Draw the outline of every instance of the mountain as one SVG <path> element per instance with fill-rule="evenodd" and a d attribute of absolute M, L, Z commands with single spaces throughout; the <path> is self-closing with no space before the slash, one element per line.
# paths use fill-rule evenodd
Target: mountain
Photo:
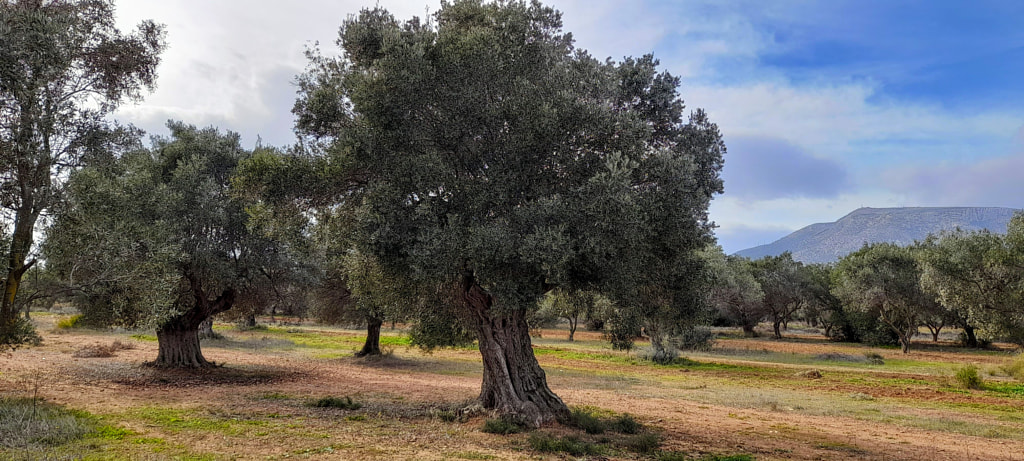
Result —
<path fill-rule="evenodd" d="M 858 250 L 866 243 L 889 242 L 906 245 L 925 238 L 929 234 L 959 228 L 965 230 L 987 229 L 993 232 L 1005 233 L 1008 222 L 1017 210 L 1010 208 L 980 207 L 909 207 L 905 208 L 860 208 L 834 222 L 813 224 L 796 231 L 772 243 L 738 251 L 738 255 L 755 259 L 768 255 L 777 255 L 790 250 L 795 260 L 807 263 L 823 263 L 834 262 L 849 253 Z"/>

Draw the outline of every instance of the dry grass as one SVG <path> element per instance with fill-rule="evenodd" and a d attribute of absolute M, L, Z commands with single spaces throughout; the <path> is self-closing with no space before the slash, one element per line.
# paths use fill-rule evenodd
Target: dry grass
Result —
<path fill-rule="evenodd" d="M 114 357 L 116 352 L 123 350 L 131 350 L 135 348 L 135 345 L 129 342 L 123 342 L 117 339 L 108 345 L 97 344 L 87 345 L 80 348 L 73 352 L 71 356 L 78 358 L 101 358 Z"/>

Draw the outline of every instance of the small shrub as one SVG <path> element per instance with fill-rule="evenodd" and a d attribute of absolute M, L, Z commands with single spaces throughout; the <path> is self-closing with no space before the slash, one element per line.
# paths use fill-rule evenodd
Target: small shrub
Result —
<path fill-rule="evenodd" d="M 354 401 L 349 397 L 340 398 L 329 396 L 318 399 L 310 404 L 310 406 L 318 408 L 337 408 L 345 410 L 356 410 L 363 406 L 359 403 Z"/>
<path fill-rule="evenodd" d="M 877 353 L 871 352 L 867 352 L 869 353 L 865 353 L 865 357 L 868 363 L 875 365 L 884 365 L 885 361 L 883 356 Z"/>
<path fill-rule="evenodd" d="M 682 350 L 700 351 L 705 352 L 709 351 L 713 348 L 716 338 L 715 334 L 709 327 L 698 326 L 683 332 L 675 341 L 677 347 Z"/>
<path fill-rule="evenodd" d="M 589 409 L 578 407 L 572 409 L 567 422 L 568 425 L 584 430 L 587 434 L 602 434 L 605 430 L 605 423 Z"/>
<path fill-rule="evenodd" d="M 510 420 L 502 418 L 493 418 L 485 420 L 481 432 L 496 434 L 505 435 L 523 432 L 525 428 L 522 426 Z"/>
<path fill-rule="evenodd" d="M 530 446 L 536 451 L 550 453 L 564 453 L 574 456 L 598 455 L 604 453 L 602 447 L 593 443 L 581 440 L 577 437 L 573 436 L 567 436 L 558 438 L 546 433 L 535 433 L 530 436 L 529 441 Z"/>
<path fill-rule="evenodd" d="M 638 422 L 629 414 L 623 414 L 613 419 L 610 423 L 608 429 L 617 432 L 625 434 L 639 434 L 644 427 Z"/>
<path fill-rule="evenodd" d="M 976 366 L 972 365 L 968 365 L 957 370 L 957 371 L 954 377 L 959 386 L 966 389 L 982 389 L 983 381 Z"/>
<path fill-rule="evenodd" d="M 82 326 L 82 320 L 83 316 L 80 314 L 77 314 L 66 317 L 60 318 L 56 323 L 56 330 L 64 330 L 76 328 Z"/>
<path fill-rule="evenodd" d="M 631 437 L 624 442 L 623 446 L 626 448 L 637 453 L 650 453 L 657 449 L 662 444 L 662 439 L 660 435 L 652 433 L 646 433 Z"/>
<path fill-rule="evenodd" d="M 670 364 L 677 359 L 679 355 L 679 351 L 673 347 L 665 347 L 660 349 L 653 347 L 644 347 L 639 350 L 638 355 L 639 358 L 659 364 L 664 365 Z"/>

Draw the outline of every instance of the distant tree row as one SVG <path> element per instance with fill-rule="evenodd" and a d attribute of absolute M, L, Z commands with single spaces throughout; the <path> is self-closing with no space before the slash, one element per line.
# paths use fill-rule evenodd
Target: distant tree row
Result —
<path fill-rule="evenodd" d="M 789 253 L 752 261 L 741 257 L 723 255 L 720 249 L 706 253 L 718 280 L 711 292 L 712 302 L 718 311 L 718 324 L 740 326 L 748 337 L 756 334 L 755 328 L 762 320 L 771 322 L 775 336 L 780 338 L 789 320 L 800 319 L 823 329 L 826 335 L 837 340 L 901 345 L 904 352 L 909 350 L 911 339 L 921 327 L 927 327 L 936 342 L 943 327 L 956 327 L 962 330 L 961 342 L 967 347 L 976 347 L 983 341 L 1002 340 L 1024 345 L 1024 214 L 1018 214 L 1010 221 L 1006 235 L 982 231 L 969 232 L 960 230 L 929 236 L 925 241 L 906 246 L 884 243 L 866 245 L 832 265 L 805 265 L 792 259 Z"/>

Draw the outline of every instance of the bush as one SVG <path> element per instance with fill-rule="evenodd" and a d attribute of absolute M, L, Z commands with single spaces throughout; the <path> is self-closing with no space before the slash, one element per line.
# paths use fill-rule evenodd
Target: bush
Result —
<path fill-rule="evenodd" d="M 627 439 L 623 445 L 630 450 L 637 453 L 650 453 L 657 449 L 661 444 L 662 440 L 660 435 L 652 433 L 645 433 Z"/>
<path fill-rule="evenodd" d="M 675 342 L 677 347 L 682 350 L 703 351 L 710 351 L 714 345 L 715 339 L 715 334 L 708 327 L 698 326 L 691 329 L 686 330 L 676 338 Z"/>
<path fill-rule="evenodd" d="M 603 434 L 606 428 L 605 424 L 600 418 L 596 416 L 592 410 L 582 407 L 576 407 L 571 410 L 569 418 L 564 424 L 584 430 L 587 434 Z"/>
<path fill-rule="evenodd" d="M 487 433 L 505 435 L 523 432 L 525 428 L 517 423 L 507 419 L 501 418 L 493 418 L 485 420 L 485 421 L 481 431 Z"/>
<path fill-rule="evenodd" d="M 70 316 L 61 318 L 56 322 L 56 329 L 60 330 L 64 330 L 76 328 L 80 327 L 84 324 L 82 321 L 83 317 L 82 313 Z"/>
<path fill-rule="evenodd" d="M 867 352 L 869 353 L 865 353 L 865 357 L 868 363 L 876 365 L 884 365 L 885 361 L 883 356 L 877 353 L 871 352 Z"/>
<path fill-rule="evenodd" d="M 609 425 L 608 429 L 617 432 L 625 434 L 638 434 L 644 427 L 629 414 L 623 414 L 613 419 Z"/>
<path fill-rule="evenodd" d="M 310 406 L 318 408 L 337 408 L 345 410 L 356 410 L 363 406 L 359 403 L 354 401 L 349 397 L 340 398 L 330 396 L 319 399 L 309 404 Z"/>
<path fill-rule="evenodd" d="M 961 387 L 967 389 L 981 389 L 983 385 L 983 381 L 975 365 L 968 365 L 957 370 L 954 378 Z"/>

